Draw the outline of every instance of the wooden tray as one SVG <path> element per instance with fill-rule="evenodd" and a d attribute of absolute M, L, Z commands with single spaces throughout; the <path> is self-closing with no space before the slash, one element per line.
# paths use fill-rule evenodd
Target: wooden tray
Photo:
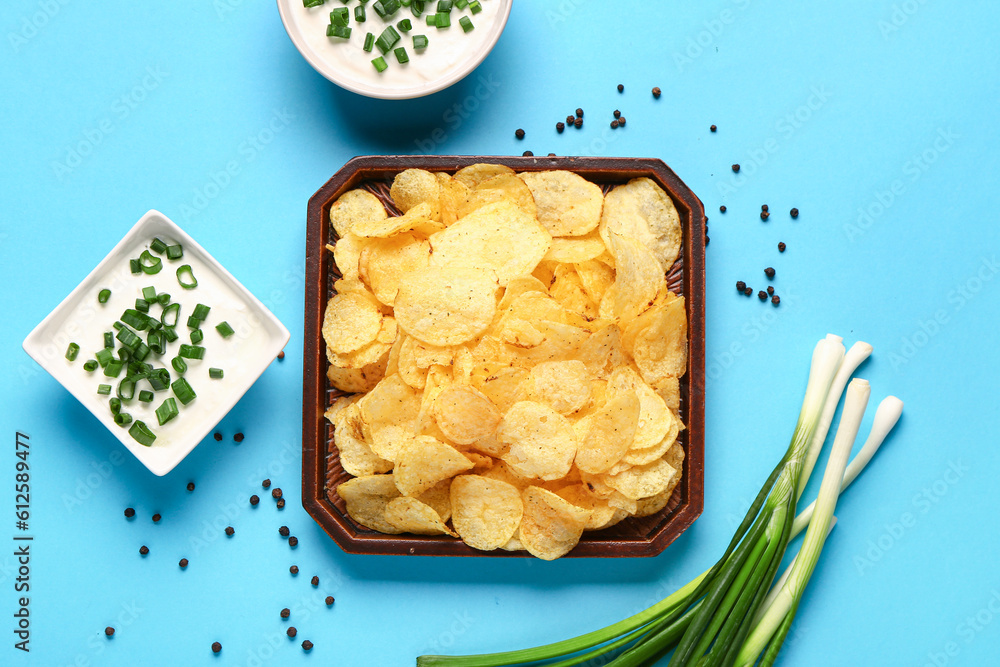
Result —
<path fill-rule="evenodd" d="M 339 274 L 332 253 L 324 248 L 337 239 L 328 217 L 331 204 L 345 191 L 360 187 L 370 190 L 396 215 L 388 190 L 396 174 L 410 167 L 450 173 L 476 162 L 502 163 L 519 172 L 564 169 L 575 172 L 607 189 L 642 175 L 655 181 L 671 195 L 680 217 L 684 235 L 680 255 L 668 274 L 669 289 L 685 296 L 688 320 L 689 354 L 688 370 L 680 383 L 680 414 L 687 428 L 679 438 L 686 452 L 682 480 L 664 510 L 645 518 L 630 518 L 606 530 L 587 533 L 567 557 L 645 557 L 658 555 L 689 526 L 703 510 L 704 414 L 704 291 L 705 217 L 702 203 L 665 163 L 656 159 L 638 158 L 443 156 L 370 156 L 351 159 L 309 199 L 307 219 L 306 275 L 303 376 L 303 506 L 345 552 L 366 554 L 525 557 L 528 552 L 478 551 L 449 536 L 384 535 L 353 523 L 333 488 L 351 477 L 342 470 L 333 440 L 333 428 L 322 415 L 342 392 L 330 386 L 326 377 L 327 361 L 321 330 L 324 310 Z"/>

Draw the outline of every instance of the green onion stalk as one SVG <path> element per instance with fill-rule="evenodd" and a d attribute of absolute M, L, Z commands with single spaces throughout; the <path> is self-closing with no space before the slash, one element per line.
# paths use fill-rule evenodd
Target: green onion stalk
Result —
<path fill-rule="evenodd" d="M 547 660 L 546 667 L 570 667 L 598 658 L 618 667 L 646 665 L 674 650 L 670 665 L 695 665 L 699 667 L 733 664 L 747 637 L 770 608 L 772 620 L 783 607 L 775 607 L 776 597 L 767 596 L 789 542 L 810 520 L 795 521 L 795 507 L 817 457 L 848 378 L 872 350 L 867 344 L 856 345 L 846 357 L 841 338 L 831 335 L 820 341 L 814 350 L 807 389 L 789 447 L 761 489 L 721 558 L 715 565 L 666 598 L 646 610 L 604 628 L 577 637 L 534 648 L 479 655 L 457 656 L 424 655 L 417 658 L 417 667 L 494 667 L 532 664 Z M 794 609 L 786 610 L 779 620 L 790 622 Z M 832 510 L 822 530 L 824 538 L 832 522 Z M 767 630 L 762 625 L 758 637 Z"/>

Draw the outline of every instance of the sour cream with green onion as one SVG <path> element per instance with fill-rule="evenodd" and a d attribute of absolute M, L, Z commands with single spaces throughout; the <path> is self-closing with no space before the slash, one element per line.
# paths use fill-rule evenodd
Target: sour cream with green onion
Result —
<path fill-rule="evenodd" d="M 479 0 L 482 10 L 474 14 L 469 7 L 453 6 L 449 14 L 450 27 L 442 28 L 427 24 L 427 17 L 436 15 L 437 0 L 426 2 L 424 12 L 419 18 L 414 16 L 411 8 L 402 6 L 386 20 L 378 16 L 371 2 L 364 2 L 366 21 L 358 23 L 355 18 L 355 9 L 360 3 L 354 0 L 345 5 L 338 0 L 330 0 L 316 7 L 304 7 L 301 0 L 281 0 L 292 4 L 282 14 L 290 35 L 308 60 L 320 71 L 336 82 L 357 92 L 388 97 L 421 95 L 421 89 L 451 78 L 459 78 L 470 70 L 470 65 L 478 63 L 496 40 L 499 17 L 505 17 L 509 7 L 509 0 Z M 327 37 L 327 27 L 331 22 L 331 9 L 349 8 L 348 27 L 352 30 L 349 38 Z M 384 55 L 376 45 L 367 53 L 363 48 L 367 34 L 372 33 L 376 41 L 389 25 L 399 33 L 400 39 Z M 424 49 L 414 49 L 415 36 L 425 36 L 428 43 Z M 404 47 L 409 61 L 401 65 L 394 50 Z M 378 57 L 384 58 L 386 68 L 380 73 L 371 62 Z M 407 32 L 400 31 L 399 22 L 408 18 L 413 27 Z M 473 27 L 468 32 L 463 29 L 462 19 L 470 20 Z M 324 72 L 324 64 L 329 66 L 329 72 Z"/>

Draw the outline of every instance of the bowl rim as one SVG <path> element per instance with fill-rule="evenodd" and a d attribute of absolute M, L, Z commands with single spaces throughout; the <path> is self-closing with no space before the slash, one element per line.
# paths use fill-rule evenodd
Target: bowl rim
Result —
<path fill-rule="evenodd" d="M 278 318 L 192 237 L 173 221 L 157 210 L 151 209 L 141 217 L 113 248 L 41 322 L 35 326 L 22 343 L 23 350 L 69 392 L 148 469 L 157 476 L 164 476 L 176 467 L 208 434 L 244 395 L 290 339 L 290 333 Z M 228 397 L 204 418 L 202 428 L 192 428 L 187 436 L 171 444 L 174 455 L 163 460 L 152 459 L 150 448 L 141 445 L 128 436 L 128 430 L 118 427 L 106 419 L 106 411 L 98 409 L 93 401 L 84 400 L 77 389 L 64 380 L 66 373 L 79 371 L 79 367 L 71 367 L 61 364 L 62 357 L 50 357 L 43 352 L 48 342 L 45 336 L 51 323 L 78 304 L 85 294 L 92 293 L 110 265 L 121 261 L 120 256 L 134 247 L 141 238 L 151 238 L 158 234 L 168 235 L 180 242 L 186 251 L 199 258 L 205 265 L 240 296 L 254 312 L 268 332 L 268 345 L 261 351 L 259 372 L 255 367 L 243 383 L 236 385 Z"/>
<path fill-rule="evenodd" d="M 682 217 L 684 294 L 688 313 L 688 362 L 685 409 L 687 441 L 684 476 L 681 483 L 687 502 L 678 506 L 653 536 L 646 539 L 605 539 L 580 542 L 566 557 L 646 557 L 658 555 L 688 528 L 703 511 L 704 499 L 705 283 L 704 206 L 698 198 L 663 161 L 655 158 L 500 156 L 426 156 L 400 155 L 353 157 L 309 199 L 307 218 L 306 274 L 303 361 L 303 416 L 302 503 L 307 512 L 346 553 L 361 554 L 504 557 L 525 557 L 527 552 L 479 551 L 446 536 L 384 535 L 349 525 L 325 496 L 326 478 L 326 356 L 320 333 L 327 292 L 326 280 L 322 281 L 324 261 L 329 268 L 333 261 L 325 247 L 329 228 L 328 208 L 338 195 L 366 179 L 383 178 L 412 167 L 451 172 L 477 162 L 501 163 L 519 171 L 557 169 L 568 169 L 585 177 L 589 174 L 624 179 L 641 176 L 651 177 L 668 190 Z"/>
<path fill-rule="evenodd" d="M 492 51 L 504 30 L 513 4 L 513 0 L 499 0 L 502 4 L 500 16 L 491 29 L 490 36 L 475 56 L 469 59 L 465 66 L 454 71 L 447 76 L 416 86 L 395 90 L 387 90 L 370 87 L 355 79 L 339 76 L 333 64 L 319 56 L 306 42 L 304 36 L 296 27 L 292 15 L 294 0 L 277 0 L 278 11 L 286 33 L 302 57 L 323 77 L 344 89 L 357 94 L 376 99 L 397 100 L 413 99 L 433 94 L 449 87 L 462 80 L 476 69 Z"/>

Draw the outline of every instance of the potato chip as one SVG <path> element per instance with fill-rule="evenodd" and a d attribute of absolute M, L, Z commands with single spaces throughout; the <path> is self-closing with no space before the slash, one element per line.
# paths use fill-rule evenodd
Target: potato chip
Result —
<path fill-rule="evenodd" d="M 401 233 L 413 231 L 419 234 L 429 235 L 446 228 L 444 224 L 433 219 L 432 207 L 426 203 L 419 203 L 400 216 L 395 216 L 380 220 L 374 220 L 355 224 L 352 228 L 352 233 L 360 237 L 369 238 L 388 238 Z"/>
<path fill-rule="evenodd" d="M 622 236 L 614 232 L 609 232 L 609 247 L 616 260 L 616 292 L 614 306 L 614 316 L 624 321 L 632 320 L 649 307 L 665 283 L 665 275 L 656 258 L 650 250 L 634 239 Z"/>
<path fill-rule="evenodd" d="M 552 297 L 557 301 L 568 311 L 582 315 L 584 319 L 589 319 L 597 318 L 599 314 L 597 305 L 591 300 L 571 265 L 560 264 L 555 274 L 555 279 L 549 291 Z"/>
<path fill-rule="evenodd" d="M 472 384 L 485 394 L 501 413 L 506 413 L 515 402 L 517 402 L 521 386 L 529 376 L 529 371 L 520 367 L 496 366 L 486 367 L 479 365 L 472 374 Z"/>
<path fill-rule="evenodd" d="M 581 438 L 575 462 L 580 471 L 593 474 L 605 472 L 620 460 L 632 446 L 638 426 L 640 414 L 640 400 L 634 391 L 618 393 L 607 402 L 605 406 L 588 417 L 586 434 Z"/>
<path fill-rule="evenodd" d="M 579 348 L 589 335 L 587 331 L 581 328 L 547 320 L 540 320 L 533 325 L 544 337 L 541 343 L 528 349 L 521 349 L 513 347 L 507 347 L 511 353 L 515 363 L 528 367 L 541 362 L 571 358 L 577 355 Z"/>
<path fill-rule="evenodd" d="M 459 217 L 459 211 L 469 195 L 469 188 L 460 181 L 443 172 L 435 173 L 440 187 L 439 201 L 440 205 L 440 221 L 446 225 L 452 225 Z"/>
<path fill-rule="evenodd" d="M 462 384 L 466 385 L 470 384 L 471 373 L 475 365 L 475 360 L 470 349 L 465 346 L 459 346 L 455 348 L 454 361 L 452 367 L 452 371 L 453 381 L 457 384 Z"/>
<path fill-rule="evenodd" d="M 663 457 L 665 461 L 679 472 L 682 470 L 683 462 L 686 456 L 683 448 L 680 443 L 674 441 L 674 443 Z"/>
<path fill-rule="evenodd" d="M 496 310 L 496 297 L 497 283 L 493 272 L 461 267 L 446 267 L 413 272 L 407 282 L 401 286 L 396 298 L 394 313 L 399 326 L 409 334 L 424 342 L 439 346 L 454 345 L 473 339 L 485 330 L 491 323 Z"/>
<path fill-rule="evenodd" d="M 523 491 L 522 496 L 524 511 L 518 533 L 518 538 L 525 548 L 533 555 L 544 560 L 553 560 L 568 553 L 578 542 L 588 521 L 591 512 L 575 505 L 548 490 L 532 485 Z"/>
<path fill-rule="evenodd" d="M 497 331 L 500 340 L 505 344 L 524 349 L 534 347 L 545 341 L 544 335 L 528 321 L 517 317 L 509 316 L 503 319 Z"/>
<path fill-rule="evenodd" d="M 373 193 L 360 189 L 356 189 L 345 192 L 331 205 L 330 214 L 330 220 L 338 236 L 343 238 L 351 232 L 353 227 L 359 223 L 368 223 L 385 219 L 388 215 L 381 201 Z"/>
<path fill-rule="evenodd" d="M 440 431 L 433 417 L 433 405 L 437 395 L 452 383 L 451 370 L 444 366 L 432 366 L 427 370 L 424 390 L 420 400 L 420 407 L 416 423 L 416 432 L 420 434 L 433 435 L 437 438 Z M 445 438 L 442 432 L 440 439 Z"/>
<path fill-rule="evenodd" d="M 435 174 L 421 169 L 408 169 L 397 174 L 390 189 L 390 195 L 399 210 L 405 213 L 421 204 L 426 204 L 429 208 L 427 215 L 434 220 L 440 220 L 440 186 L 439 181 Z"/>
<path fill-rule="evenodd" d="M 559 263 L 548 260 L 545 260 L 543 255 L 543 260 L 539 262 L 535 269 L 530 274 L 537 279 L 548 288 L 552 283 L 554 279 L 554 271 L 558 264 Z"/>
<path fill-rule="evenodd" d="M 450 496 L 450 488 L 452 481 L 452 477 L 438 483 L 417 496 L 417 500 L 431 507 L 438 515 L 442 521 L 446 522 L 450 520 L 452 514 Z"/>
<path fill-rule="evenodd" d="M 664 456 L 675 443 L 680 430 L 681 420 L 668 410 L 665 418 L 668 428 L 662 439 L 655 444 L 642 447 L 635 445 L 625 454 L 621 461 L 630 465 L 644 465 Z"/>
<path fill-rule="evenodd" d="M 396 486 L 404 496 L 417 496 L 444 480 L 471 469 L 474 465 L 455 448 L 429 436 L 417 436 L 401 446 L 396 461 L 394 472 Z"/>
<path fill-rule="evenodd" d="M 461 475 L 454 478 L 451 485 L 452 522 L 456 531 L 467 545 L 476 549 L 489 551 L 502 547 L 510 541 L 522 520 L 523 506 L 519 490 L 506 482 L 481 476 Z"/>
<path fill-rule="evenodd" d="M 593 302 L 600 304 L 603 296 L 614 282 L 615 278 L 614 269 L 596 260 L 587 260 L 576 264 L 575 269 L 584 289 Z"/>
<path fill-rule="evenodd" d="M 487 455 L 474 451 L 464 450 L 460 450 L 463 454 L 474 466 L 470 472 L 474 474 L 480 474 L 493 466 L 493 458 Z"/>
<path fill-rule="evenodd" d="M 359 280 L 359 267 L 360 257 L 366 241 L 351 233 L 347 233 L 338 240 L 334 248 L 334 261 L 343 278 L 350 280 Z"/>
<path fill-rule="evenodd" d="M 685 374 L 687 366 L 687 325 L 684 298 L 679 298 L 657 308 L 650 315 L 650 324 L 636 334 L 632 348 L 633 357 L 644 379 L 651 384 L 657 384 L 669 376 L 679 378 Z"/>
<path fill-rule="evenodd" d="M 612 232 L 635 240 L 650 250 L 660 266 L 661 274 L 668 270 L 678 256 L 682 235 L 678 213 L 668 194 L 649 178 L 637 178 L 615 188 L 605 196 L 603 211 L 600 226 L 600 234 L 608 247 L 612 247 L 610 239 Z M 617 253 L 613 252 L 616 262 L 620 261 Z"/>
<path fill-rule="evenodd" d="M 500 413 L 487 396 L 474 387 L 456 384 L 446 388 L 436 395 L 432 412 L 440 429 L 451 442 L 463 445 L 471 444 L 494 433 L 501 418 Z"/>
<path fill-rule="evenodd" d="M 361 253 L 359 263 L 362 268 L 362 277 L 380 302 L 388 306 L 393 306 L 400 284 L 406 280 L 410 272 L 429 267 L 430 255 L 430 245 L 428 241 L 417 237 L 409 233 L 404 233 L 385 239 L 372 239 L 365 246 Z"/>
<path fill-rule="evenodd" d="M 581 236 L 595 229 L 601 220 L 604 198 L 600 187 L 576 174 L 565 170 L 553 170 L 537 172 L 523 172 L 518 174 L 530 190 L 537 208 L 537 216 L 539 220 L 553 236 Z"/>
<path fill-rule="evenodd" d="M 373 299 L 358 292 L 349 292 L 335 295 L 327 304 L 322 329 L 323 336 L 328 347 L 336 353 L 345 354 L 359 350 L 374 341 L 382 325 L 382 315 Z"/>
<path fill-rule="evenodd" d="M 664 401 L 668 408 L 676 412 L 679 410 L 680 402 L 680 394 L 679 379 L 671 375 L 665 375 L 659 380 L 651 385 Z"/>
<path fill-rule="evenodd" d="M 551 237 L 534 218 L 526 214 L 509 201 L 505 200 L 487 204 L 463 217 L 446 229 L 431 236 L 430 241 L 432 249 L 431 266 L 452 268 L 466 267 L 482 271 L 492 269 L 499 279 L 501 286 L 506 286 L 511 279 L 532 272 L 547 251 L 551 243 Z"/>
<path fill-rule="evenodd" d="M 563 487 L 554 493 L 574 505 L 590 512 L 584 530 L 596 530 L 605 527 L 619 511 L 610 506 L 606 500 L 598 498 L 589 492 L 584 484 L 579 483 Z"/>
<path fill-rule="evenodd" d="M 576 360 L 560 361 L 542 362 L 530 370 L 528 393 L 532 400 L 546 404 L 563 415 L 568 415 L 582 409 L 591 399 L 591 390 L 587 368 L 581 361 Z"/>
<path fill-rule="evenodd" d="M 397 534 L 401 531 L 387 522 L 385 518 L 385 509 L 389 502 L 400 495 L 395 485 L 393 473 L 356 477 L 337 486 L 334 492 L 345 501 L 347 513 L 357 523 L 367 528 L 386 534 Z"/>
<path fill-rule="evenodd" d="M 614 475 L 604 475 L 605 483 L 629 499 L 637 500 L 655 495 L 665 490 L 674 477 L 680 473 L 663 459 L 658 459 L 654 462 L 644 465 L 631 467 Z"/>
<path fill-rule="evenodd" d="M 334 443 L 338 450 L 341 465 L 344 470 L 355 477 L 385 473 L 391 471 L 393 467 L 393 463 L 376 455 L 365 441 L 364 430 L 357 402 L 338 412 L 332 421 L 335 427 L 334 436 Z"/>
<path fill-rule="evenodd" d="M 549 261 L 553 261 L 561 263 L 577 263 L 592 260 L 605 252 L 605 246 L 603 241 L 597 234 L 580 237 L 553 237 L 551 246 L 543 259 Z"/>
<path fill-rule="evenodd" d="M 668 503 L 672 495 L 677 482 L 680 476 L 676 476 L 671 484 L 669 484 L 667 489 L 653 496 L 638 500 L 634 514 L 637 517 L 644 517 L 653 515 L 662 510 Z"/>
<path fill-rule="evenodd" d="M 507 543 L 500 547 L 502 550 L 509 551 L 522 551 L 526 550 L 524 546 L 516 536 L 513 536 Z"/>
<path fill-rule="evenodd" d="M 547 297 L 548 286 L 544 284 L 531 274 L 525 274 L 511 279 L 505 287 L 504 294 L 498 306 L 498 312 L 507 310 L 518 296 L 530 292 L 536 292 Z"/>
<path fill-rule="evenodd" d="M 456 533 L 447 527 L 442 519 L 434 509 L 415 498 L 403 496 L 390 500 L 386 506 L 384 513 L 385 521 L 402 532 L 425 535 L 432 535 L 445 534 L 457 537 Z"/>
<path fill-rule="evenodd" d="M 381 342 L 377 340 L 358 351 L 347 354 L 338 354 L 328 347 L 326 348 L 328 361 L 333 367 L 351 369 L 361 368 L 380 363 L 392 346 Z M 383 319 L 383 326 L 386 320 L 391 318 Z"/>
<path fill-rule="evenodd" d="M 667 434 L 674 423 L 673 417 L 663 401 L 639 376 L 633 369 L 627 366 L 616 368 L 608 380 L 608 392 L 612 395 L 634 391 L 638 396 L 640 403 L 640 414 L 633 448 L 639 449 L 656 446 Z"/>
<path fill-rule="evenodd" d="M 515 473 L 527 477 L 549 480 L 561 478 L 569 472 L 579 445 L 571 423 L 564 417 L 546 405 L 530 401 L 522 401 L 514 404 L 501 421 L 497 429 L 497 440 L 510 446 L 502 458 Z"/>
<path fill-rule="evenodd" d="M 454 175 L 454 178 L 469 188 L 473 188 L 485 181 L 496 176 L 507 174 L 511 175 L 515 174 L 514 170 L 501 164 L 477 163 L 458 170 Z"/>
<path fill-rule="evenodd" d="M 630 515 L 634 515 L 637 511 L 638 507 L 638 501 L 633 499 L 628 498 L 615 489 L 607 499 L 609 506 L 622 511 Z"/>
<path fill-rule="evenodd" d="M 380 359 L 373 363 L 356 368 L 343 368 L 331 365 L 327 368 L 327 376 L 331 385 L 339 390 L 353 393 L 370 391 L 385 375 L 389 355 L 386 351 Z"/>
<path fill-rule="evenodd" d="M 373 451 L 382 458 L 395 461 L 400 447 L 408 441 L 414 432 L 420 405 L 420 400 L 416 393 L 396 374 L 385 378 L 381 381 L 359 401 L 358 405 L 367 442 Z"/>
<path fill-rule="evenodd" d="M 588 336 L 579 347 L 578 357 L 587 367 L 592 376 L 599 379 L 607 379 L 614 369 L 627 363 L 627 358 L 621 344 L 618 326 L 611 325 L 604 327 Z"/>
<path fill-rule="evenodd" d="M 469 190 L 464 203 L 459 208 L 459 218 L 464 217 L 487 205 L 498 202 L 508 202 L 512 203 L 531 219 L 536 220 L 536 206 L 530 190 L 520 178 L 513 174 L 499 174 L 480 183 Z"/>
<path fill-rule="evenodd" d="M 538 480 L 522 476 L 513 471 L 509 465 L 501 459 L 496 461 L 492 468 L 482 473 L 480 477 L 502 481 L 518 489 L 519 492 L 530 486 L 538 484 Z"/>

